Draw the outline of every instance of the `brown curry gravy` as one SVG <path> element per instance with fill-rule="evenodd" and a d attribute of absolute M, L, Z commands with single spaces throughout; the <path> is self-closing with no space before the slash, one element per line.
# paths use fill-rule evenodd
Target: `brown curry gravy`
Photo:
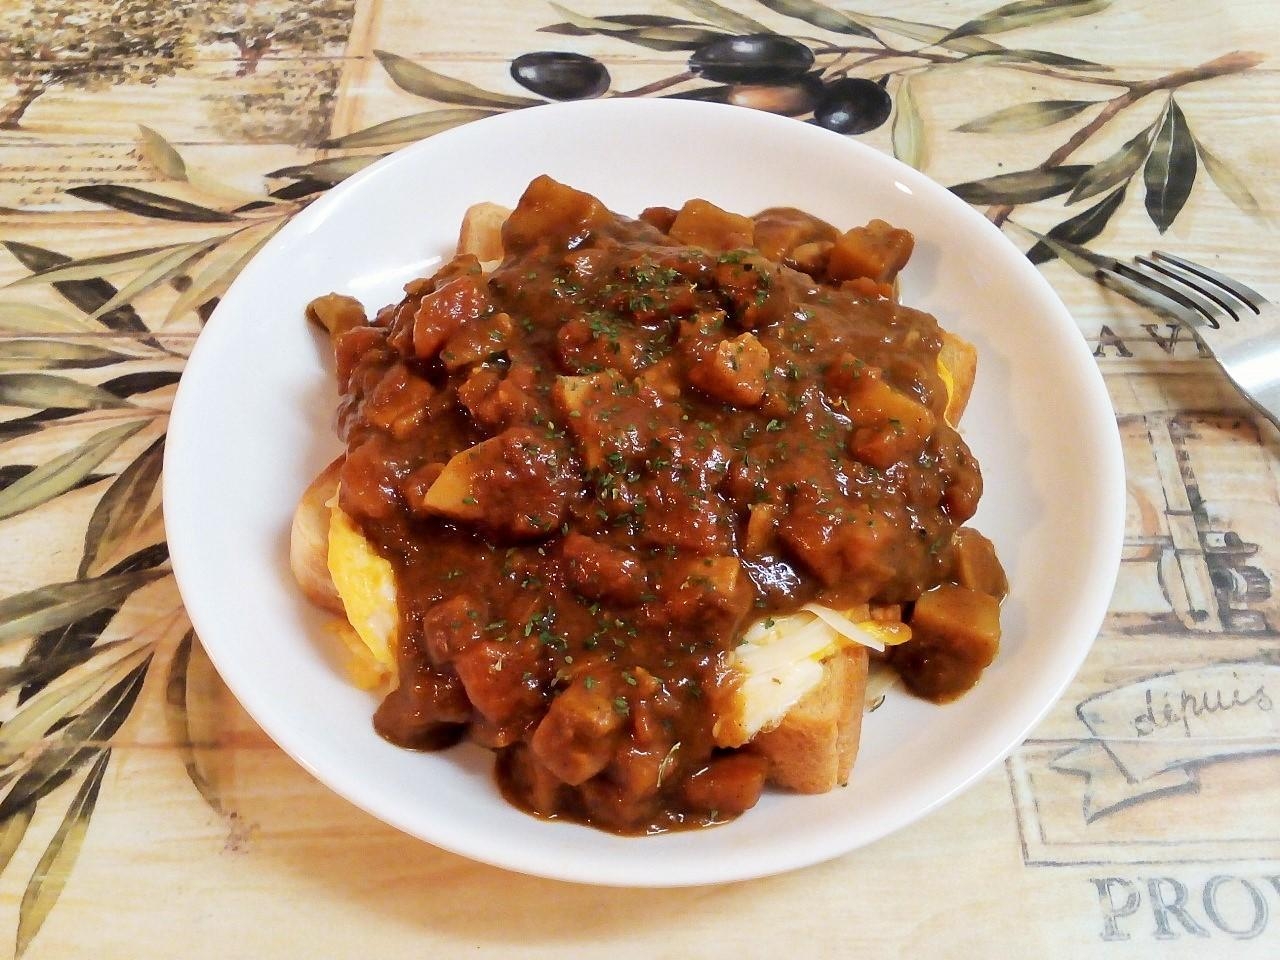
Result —
<path fill-rule="evenodd" d="M 961 437 L 942 419 L 948 396 L 936 368 L 941 335 L 935 318 L 895 302 L 889 282 L 910 249 L 910 235 L 881 225 L 862 239 L 881 275 L 835 278 L 839 233 L 820 220 L 793 210 L 772 210 L 748 221 L 696 201 L 679 212 L 655 208 L 638 221 L 615 216 L 593 198 L 544 178 L 535 179 L 502 230 L 506 259 L 487 275 L 473 257 L 457 257 L 431 278 L 408 284 L 405 299 L 335 336 L 342 434 L 347 444 L 339 504 L 395 569 L 400 604 L 399 683 L 375 713 L 377 732 L 405 748 L 440 749 L 465 738 L 497 751 L 499 784 L 510 801 L 543 816 L 572 818 L 620 833 L 650 832 L 729 820 L 755 803 L 766 777 L 765 763 L 750 750 L 717 750 L 710 727 L 732 691 L 725 660 L 749 622 L 817 601 L 838 609 L 865 603 L 910 606 L 929 590 L 958 580 L 954 535 L 976 508 L 982 486 L 978 466 Z M 925 694 L 944 700 L 971 685 L 994 650 L 976 656 L 946 637 L 901 660 L 900 668 Z M 862 384 L 911 401 L 917 418 L 906 424 L 875 403 L 858 405 Z M 453 457 L 466 479 L 461 497 L 435 486 Z"/>

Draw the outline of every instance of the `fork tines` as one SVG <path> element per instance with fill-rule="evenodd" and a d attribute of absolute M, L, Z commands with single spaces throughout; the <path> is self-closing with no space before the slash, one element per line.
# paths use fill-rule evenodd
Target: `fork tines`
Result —
<path fill-rule="evenodd" d="M 1153 255 L 1155 259 L 1179 268 L 1194 278 L 1206 281 L 1220 289 L 1233 295 L 1256 315 L 1262 313 L 1262 307 L 1269 302 L 1253 289 L 1213 269 L 1165 252 L 1155 251 Z M 1231 305 L 1224 304 L 1228 309 L 1232 309 Z"/>
<path fill-rule="evenodd" d="M 1133 266 L 1099 257 L 1096 275 L 1101 282 L 1135 300 L 1195 327 L 1196 339 L 1211 352 L 1231 380 L 1259 411 L 1280 427 L 1280 309 L 1251 288 L 1216 271 L 1174 255 L 1157 251 L 1150 257 L 1135 257 Z"/>
<path fill-rule="evenodd" d="M 1212 269 L 1169 253 L 1155 251 L 1151 258 L 1137 256 L 1132 266 L 1115 261 L 1107 267 L 1100 267 L 1097 274 L 1103 282 L 1130 297 L 1185 321 L 1217 328 L 1225 321 L 1238 321 L 1250 313 L 1257 315 L 1267 301 L 1254 290 Z"/>

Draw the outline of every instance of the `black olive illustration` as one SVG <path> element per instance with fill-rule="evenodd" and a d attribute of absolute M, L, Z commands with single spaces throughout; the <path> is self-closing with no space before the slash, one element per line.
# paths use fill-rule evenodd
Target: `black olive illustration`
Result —
<path fill-rule="evenodd" d="M 808 112 L 813 109 L 824 88 L 820 78 L 811 74 L 794 83 L 782 84 L 736 84 L 728 88 L 724 100 L 728 103 L 788 116 L 797 116 Z"/>
<path fill-rule="evenodd" d="M 708 80 L 719 83 L 780 84 L 798 80 L 810 69 L 814 62 L 814 53 L 806 46 L 793 38 L 772 34 L 757 34 L 718 38 L 708 42 L 697 48 L 689 58 L 688 67 L 693 72 Z"/>
<path fill-rule="evenodd" d="M 862 78 L 840 78 L 829 83 L 814 109 L 815 121 L 822 127 L 843 134 L 859 134 L 878 128 L 891 116 L 892 99 L 883 86 L 870 79 Z"/>
<path fill-rule="evenodd" d="M 536 94 L 558 101 L 586 99 L 600 96 L 609 88 L 611 80 L 607 68 L 593 57 L 571 52 L 551 51 L 539 51 L 520 55 L 511 62 L 510 73 L 517 83 Z"/>

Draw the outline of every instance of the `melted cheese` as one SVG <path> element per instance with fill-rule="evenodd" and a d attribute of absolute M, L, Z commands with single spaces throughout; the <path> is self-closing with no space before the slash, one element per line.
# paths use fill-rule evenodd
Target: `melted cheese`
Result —
<path fill-rule="evenodd" d="M 796 614 L 757 621 L 745 633 L 739 646 L 730 654 L 729 669 L 738 675 L 738 683 L 728 715 L 717 720 L 713 732 L 719 745 L 729 747 L 746 744 L 759 733 L 776 727 L 796 704 L 822 681 L 824 661 L 850 643 L 860 643 L 878 651 L 910 638 L 910 631 L 904 624 L 866 620 L 855 622 L 836 610 L 809 604 Z"/>

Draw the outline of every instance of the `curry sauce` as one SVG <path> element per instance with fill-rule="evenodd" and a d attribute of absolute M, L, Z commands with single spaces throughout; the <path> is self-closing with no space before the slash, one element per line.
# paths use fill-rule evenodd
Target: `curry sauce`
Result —
<path fill-rule="evenodd" d="M 400 608 L 397 685 L 375 713 L 377 732 L 408 749 L 440 749 L 466 738 L 497 752 L 499 782 L 508 799 L 541 816 L 574 818 L 619 833 L 642 833 L 724 821 L 754 805 L 766 780 L 766 762 L 750 748 L 718 750 L 711 730 L 734 690 L 727 659 L 749 624 L 816 602 L 838 610 L 867 604 L 902 614 L 916 635 L 890 655 L 912 690 L 941 701 L 964 692 L 994 655 L 1004 578 L 987 540 L 961 527 L 975 512 L 982 486 L 978 463 L 946 417 L 948 390 L 937 364 L 943 335 L 934 317 L 898 303 L 892 281 L 911 253 L 911 234 L 878 221 L 844 233 L 800 211 L 775 209 L 747 219 L 694 200 L 679 210 L 652 208 L 635 221 L 615 215 L 594 198 L 543 177 L 534 181 L 502 229 L 504 260 L 487 271 L 475 257 L 459 256 L 368 321 L 356 314 L 333 329 L 345 455 L 338 504 L 395 572 Z"/>

